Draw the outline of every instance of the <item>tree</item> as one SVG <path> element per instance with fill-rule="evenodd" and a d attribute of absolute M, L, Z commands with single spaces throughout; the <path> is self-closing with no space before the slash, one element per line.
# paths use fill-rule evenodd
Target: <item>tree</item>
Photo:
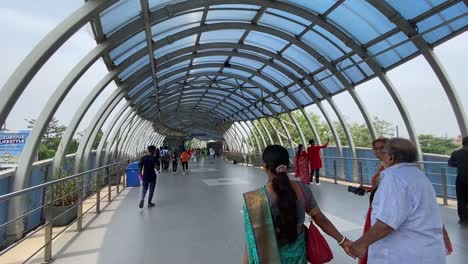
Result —
<path fill-rule="evenodd" d="M 455 150 L 458 148 L 458 145 L 454 143 L 452 139 L 445 137 L 438 137 L 433 135 L 427 134 L 422 134 L 418 136 L 418 137 L 423 153 L 429 153 L 445 155 L 449 155 Z"/>

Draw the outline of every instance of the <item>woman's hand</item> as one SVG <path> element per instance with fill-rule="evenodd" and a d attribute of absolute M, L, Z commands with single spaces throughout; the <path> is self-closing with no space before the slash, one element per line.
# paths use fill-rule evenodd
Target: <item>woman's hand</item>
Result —
<path fill-rule="evenodd" d="M 353 242 L 350 240 L 346 238 L 345 238 L 344 242 L 340 245 L 346 253 L 347 254 L 354 259 L 356 258 L 351 252 L 351 246 Z"/>

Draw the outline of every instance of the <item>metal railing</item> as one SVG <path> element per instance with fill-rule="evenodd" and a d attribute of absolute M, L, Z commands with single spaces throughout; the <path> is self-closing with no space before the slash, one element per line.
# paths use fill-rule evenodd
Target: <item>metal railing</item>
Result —
<path fill-rule="evenodd" d="M 7 220 L 6 222 L 0 225 L 0 231 L 17 224 L 33 213 L 43 210 L 44 214 L 44 223 L 34 230 L 26 234 L 8 234 L 14 236 L 23 237 L 5 249 L 0 253 L 0 257 L 17 246 L 22 242 L 44 229 L 44 244 L 38 249 L 31 254 L 23 263 L 28 261 L 42 250 L 44 250 L 43 263 L 47 263 L 52 261 L 52 242 L 72 225 L 76 222 L 76 231 L 83 231 L 83 216 L 95 208 L 96 214 L 101 213 L 101 203 L 106 197 L 109 204 L 112 200 L 112 193 L 115 189 L 117 194 L 121 193 L 120 184 L 125 189 L 125 169 L 131 160 L 125 160 L 69 176 L 50 181 L 17 191 L 6 194 L 0 196 L 0 203 L 11 202 L 15 199 L 21 199 L 21 197 L 35 191 L 42 190 L 45 194 L 43 204 L 37 208 L 31 209 L 12 219 Z M 65 226 L 61 231 L 53 235 L 53 227 L 55 222 L 72 211 L 76 209 L 76 218 Z M 69 198 L 73 201 L 69 208 L 57 215 L 54 215 L 53 206 Z M 83 212 L 83 202 L 95 194 L 95 203 Z M 107 194 L 101 197 L 101 192 L 107 188 Z M 71 189 L 64 194 L 63 189 Z M 87 185 L 84 184 L 88 181 Z"/>
<path fill-rule="evenodd" d="M 331 156 L 322 156 L 323 166 L 321 173 L 321 177 L 333 179 L 334 183 L 341 181 L 363 185 L 371 185 L 371 178 L 377 171 L 381 165 L 379 160 L 368 158 L 358 158 Z M 448 198 L 456 199 L 455 190 L 455 174 L 449 174 L 447 171 L 447 162 L 427 161 L 421 161 L 417 162 L 421 170 L 423 170 L 431 182 L 438 196 L 442 198 L 444 205 L 448 205 Z M 261 153 L 252 153 L 248 154 L 242 153 L 225 152 L 224 157 L 228 160 L 236 160 L 241 163 L 250 164 L 257 166 L 261 166 Z M 291 161 L 290 171 L 293 171 L 294 163 Z"/>

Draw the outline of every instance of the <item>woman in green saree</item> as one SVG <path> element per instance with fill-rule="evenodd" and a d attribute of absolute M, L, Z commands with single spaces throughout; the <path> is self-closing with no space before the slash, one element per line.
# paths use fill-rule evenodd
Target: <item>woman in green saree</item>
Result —
<path fill-rule="evenodd" d="M 317 225 L 327 234 L 332 237 L 345 249 L 350 241 L 341 234 L 320 210 L 314 198 L 310 189 L 300 182 L 290 180 L 287 174 L 289 163 L 289 156 L 287 151 L 284 147 L 277 145 L 271 145 L 264 150 L 262 157 L 265 171 L 269 180 L 266 185 L 258 189 L 244 194 L 244 222 L 246 237 L 246 244 L 244 256 L 244 264 L 306 264 L 306 235 L 304 231 L 305 203 L 307 202 L 311 210 L 310 215 Z"/>

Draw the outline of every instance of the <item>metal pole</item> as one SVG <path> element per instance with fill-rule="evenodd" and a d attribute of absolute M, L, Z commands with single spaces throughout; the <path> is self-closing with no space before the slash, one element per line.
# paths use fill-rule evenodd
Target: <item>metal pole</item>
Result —
<path fill-rule="evenodd" d="M 46 211 L 45 226 L 45 239 L 44 256 L 43 263 L 49 263 L 53 261 L 52 258 L 52 231 L 53 219 L 54 217 L 52 208 L 53 206 L 53 185 L 50 185 L 50 186 L 46 188 L 46 197 L 45 197 L 47 206 L 45 207 Z"/>
<path fill-rule="evenodd" d="M 363 185 L 363 170 L 362 161 L 358 161 L 359 176 L 360 178 L 360 187 L 364 186 Z"/>
<path fill-rule="evenodd" d="M 95 174 L 96 176 L 95 185 L 96 183 L 96 214 L 99 214 L 100 212 L 100 201 L 101 183 L 101 171 L 98 171 L 100 172 Z"/>
<path fill-rule="evenodd" d="M 109 169 L 110 168 L 106 167 L 106 174 L 108 182 L 108 202 L 111 202 L 111 179 L 109 171 Z"/>
<path fill-rule="evenodd" d="M 84 175 L 82 176 L 81 176 L 77 179 L 78 183 L 77 182 L 78 190 L 77 212 L 77 230 L 75 230 L 79 232 L 82 231 L 82 213 L 83 195 L 83 183 L 84 183 L 83 179 Z"/>
<path fill-rule="evenodd" d="M 443 205 L 448 205 L 448 203 L 447 198 L 448 200 L 447 193 L 447 189 L 446 174 L 446 170 L 443 166 L 441 169 L 441 175 L 442 189 Z"/>
<path fill-rule="evenodd" d="M 336 160 L 333 160 L 333 164 L 334 178 L 334 183 L 337 184 L 337 167 Z"/>

